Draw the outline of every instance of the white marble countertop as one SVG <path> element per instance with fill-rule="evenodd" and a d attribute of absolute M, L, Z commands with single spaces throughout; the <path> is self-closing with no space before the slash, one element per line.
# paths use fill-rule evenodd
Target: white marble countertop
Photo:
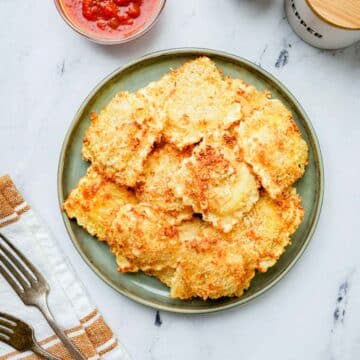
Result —
<path fill-rule="evenodd" d="M 357 228 L 360 223 L 360 188 L 357 183 L 360 177 L 360 45 L 339 51 L 322 51 L 306 45 L 293 33 L 285 18 L 282 0 L 199 0 L 187 1 L 169 0 L 160 21 L 154 29 L 144 37 L 125 46 L 105 47 L 88 42 L 68 28 L 56 11 L 52 1 L 1 0 L 0 5 L 1 23 L 0 109 L 0 173 L 10 173 L 29 202 L 46 221 L 77 271 L 91 296 L 135 360 L 229 359 L 326 360 L 351 360 L 360 358 L 360 240 Z M 105 76 L 119 66 L 152 51 L 185 46 L 204 47 L 223 50 L 242 56 L 260 65 L 280 79 L 294 94 L 308 113 L 317 132 L 324 156 L 326 181 L 325 198 L 321 218 L 310 246 L 292 271 L 268 293 L 247 305 L 224 312 L 203 316 L 185 316 L 160 312 L 161 324 L 155 324 L 155 310 L 140 305 L 118 294 L 99 279 L 87 266 L 75 250 L 65 230 L 58 207 L 56 184 L 57 163 L 63 139 L 75 112 L 90 90 Z"/>

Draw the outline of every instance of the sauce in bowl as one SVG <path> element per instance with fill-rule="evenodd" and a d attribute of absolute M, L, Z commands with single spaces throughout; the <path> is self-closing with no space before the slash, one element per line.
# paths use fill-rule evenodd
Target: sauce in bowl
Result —
<path fill-rule="evenodd" d="M 93 39 L 116 39 L 129 37 L 139 32 L 152 22 L 161 9 L 161 5 L 162 1 L 158 0 L 59 0 L 60 7 L 69 22 L 82 33 Z"/>

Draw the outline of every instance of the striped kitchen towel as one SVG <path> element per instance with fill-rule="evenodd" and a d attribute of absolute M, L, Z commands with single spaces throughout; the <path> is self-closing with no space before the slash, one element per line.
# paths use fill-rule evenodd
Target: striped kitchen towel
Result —
<path fill-rule="evenodd" d="M 71 339 L 88 359 L 129 360 L 130 358 L 123 346 L 116 338 L 97 309 L 91 303 L 84 289 L 51 235 L 41 223 L 35 213 L 25 201 L 16 188 L 8 175 L 0 177 L 0 231 L 36 265 L 50 284 L 49 305 L 57 321 Z M 5 280 L 0 275 L 0 311 L 11 314 L 25 321 L 34 327 L 36 338 L 44 349 L 64 360 L 72 358 L 48 325 L 38 310 L 32 307 L 26 307 Z M 30 352 L 20 353 L 0 342 L 0 360 L 35 360 L 41 358 Z"/>

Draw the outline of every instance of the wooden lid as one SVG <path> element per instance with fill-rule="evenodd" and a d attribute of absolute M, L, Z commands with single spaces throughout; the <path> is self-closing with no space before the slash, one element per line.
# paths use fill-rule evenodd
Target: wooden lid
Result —
<path fill-rule="evenodd" d="M 325 21 L 335 26 L 346 29 L 360 30 L 360 0 L 307 0 L 308 4 L 317 15 Z"/>

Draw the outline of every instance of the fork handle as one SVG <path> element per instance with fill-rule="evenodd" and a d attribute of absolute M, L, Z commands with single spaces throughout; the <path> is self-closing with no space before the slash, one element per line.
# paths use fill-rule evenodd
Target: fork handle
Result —
<path fill-rule="evenodd" d="M 43 358 L 47 360 L 60 360 L 59 358 L 54 356 L 48 352 L 44 350 L 36 343 L 34 343 L 31 349 L 32 351 L 38 355 L 39 355 Z"/>
<path fill-rule="evenodd" d="M 75 360 L 86 360 L 86 359 L 81 353 L 78 349 L 69 339 L 63 331 L 57 324 L 48 306 L 46 298 L 45 301 L 36 303 L 36 306 L 41 312 L 44 316 L 50 326 L 62 342 L 65 347 Z"/>

